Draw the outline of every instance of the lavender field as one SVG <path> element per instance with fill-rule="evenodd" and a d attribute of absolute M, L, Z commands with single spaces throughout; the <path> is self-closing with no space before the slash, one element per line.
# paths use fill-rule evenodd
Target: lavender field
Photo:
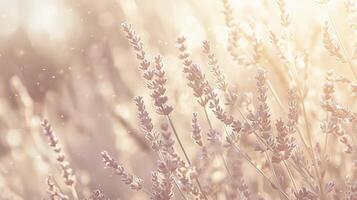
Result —
<path fill-rule="evenodd" d="M 357 1 L 351 0 L 84 0 L 0 0 L 0 200 L 249 200 L 357 200 Z"/>

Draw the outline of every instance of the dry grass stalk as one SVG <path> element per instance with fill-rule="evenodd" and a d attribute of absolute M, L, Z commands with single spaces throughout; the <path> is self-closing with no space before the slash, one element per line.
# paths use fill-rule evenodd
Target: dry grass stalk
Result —
<path fill-rule="evenodd" d="M 346 8 L 348 15 L 348 20 L 350 24 L 351 29 L 353 30 L 355 38 L 353 50 L 352 59 L 357 59 L 357 23 L 357 4 L 355 0 L 346 0 L 345 3 Z"/>
<path fill-rule="evenodd" d="M 167 105 L 168 98 L 165 94 L 166 90 L 165 84 L 167 80 L 165 77 L 165 72 L 162 68 L 162 57 L 159 55 L 155 57 L 155 69 L 147 72 L 149 65 L 150 67 L 150 62 L 146 59 L 144 51 L 142 47 L 143 46 L 140 37 L 136 35 L 135 31 L 131 27 L 131 25 L 124 23 L 122 24 L 123 30 L 127 35 L 127 38 L 130 44 L 131 43 L 133 48 L 137 55 L 137 57 L 141 63 L 141 69 L 144 70 L 143 76 L 148 82 L 147 87 L 152 90 L 151 96 L 154 101 L 154 105 L 156 108 L 158 114 L 166 116 L 167 119 L 172 129 L 184 155 L 188 163 L 191 164 L 190 158 L 188 156 L 174 125 L 170 116 L 170 114 L 173 110 L 172 106 Z"/>
<path fill-rule="evenodd" d="M 194 95 L 197 97 L 200 104 L 205 109 L 206 104 L 209 102 L 209 107 L 215 115 L 217 119 L 218 119 L 226 125 L 232 124 L 234 120 L 233 117 L 228 115 L 219 104 L 220 104 L 220 99 L 219 101 L 218 95 L 211 86 L 205 77 L 201 70 L 197 65 L 193 63 L 189 56 L 191 56 L 186 52 L 187 48 L 185 42 L 186 38 L 182 36 L 177 38 L 178 49 L 181 53 L 179 57 L 183 62 L 184 66 L 185 66 L 184 71 L 187 75 L 187 80 L 189 81 L 189 85 L 194 91 Z M 206 109 L 205 112 L 206 116 L 211 128 L 212 128 L 210 121 L 207 116 Z"/>
<path fill-rule="evenodd" d="M 162 58 L 161 54 L 154 57 L 155 63 L 155 77 L 152 84 L 153 88 L 153 91 L 151 95 L 154 101 L 154 105 L 155 105 L 159 114 L 162 115 L 168 116 L 173 110 L 172 106 L 168 105 L 167 104 L 168 98 L 165 94 L 166 90 L 166 88 L 165 84 L 167 80 L 165 76 L 165 72 L 163 69 Z"/>
<path fill-rule="evenodd" d="M 166 104 L 168 99 L 165 93 L 166 89 L 165 84 L 167 80 L 165 77 L 165 71 L 163 70 L 162 57 L 159 55 L 154 58 L 155 62 L 155 67 L 153 77 L 146 78 L 144 73 L 144 78 L 149 81 L 148 86 L 149 89 L 153 90 L 151 96 L 154 100 L 154 104 L 157 109 L 158 114 L 166 116 L 184 155 L 189 165 L 193 165 L 192 164 L 184 148 L 169 114 L 173 111 L 172 106 L 169 106 Z M 130 43 L 134 44 L 133 47 L 135 51 L 140 50 L 137 56 L 139 60 L 147 60 L 145 59 L 140 59 L 144 57 L 139 55 L 145 55 L 142 49 L 142 43 L 137 41 L 140 41 L 140 39 L 130 27 L 132 26 L 124 24 L 123 27 L 128 36 L 127 37 Z M 202 198 L 207 199 L 207 197 L 202 193 L 202 189 L 197 177 L 195 179 L 200 189 L 201 193 L 197 192 L 196 193 L 203 196 Z M 142 108 L 143 103 L 138 104 L 139 98 L 137 102 L 139 109 L 139 113 L 146 115 Z M 164 199 L 171 196 L 166 188 L 164 191 L 166 195 L 163 196 Z M 167 177 L 163 180 L 169 179 L 171 183 L 174 179 L 169 178 L 167 173 L 162 175 Z M 146 129 L 149 130 L 148 121 L 143 119 L 143 123 L 146 123 Z M 179 158 L 177 154 L 173 152 L 171 152 L 170 156 L 174 156 L 175 158 Z M 167 150 L 165 150 L 160 152 L 164 155 Z M 148 137 L 151 138 L 155 138 L 154 134 Z M 189 187 L 195 187 L 191 183 Z M 141 64 L 143 65 L 149 62 L 145 62 Z M 194 88 L 197 86 L 191 86 Z M 164 183 L 168 185 L 168 182 Z M 198 189 L 193 189 L 196 191 Z M 163 169 L 160 170 L 163 172 Z M 195 75 L 195 73 L 191 73 Z M 143 69 L 146 70 L 147 68 Z M 157 187 L 154 188 L 158 189 Z M 162 135 L 165 136 L 165 134 Z M 162 197 L 162 191 L 161 194 Z"/>
<path fill-rule="evenodd" d="M 48 188 L 48 192 L 50 196 L 50 199 L 53 200 L 69 200 L 69 197 L 61 192 L 60 188 L 53 182 L 52 177 L 48 177 L 47 176 L 46 181 Z"/>
<path fill-rule="evenodd" d="M 279 7 L 281 20 L 279 21 L 281 21 L 281 25 L 285 27 L 288 27 L 290 24 L 290 19 L 291 21 L 289 13 L 287 11 L 286 5 L 286 1 L 284 0 L 277 0 L 277 3 Z"/>
<path fill-rule="evenodd" d="M 50 124 L 45 118 L 41 123 L 44 135 L 48 138 L 49 141 L 49 145 L 53 150 L 56 154 L 56 159 L 59 164 L 62 171 L 62 176 L 66 185 L 71 188 L 72 194 L 74 199 L 78 200 L 78 195 L 75 189 L 76 181 L 76 177 L 74 173 L 72 168 L 70 167 L 69 162 L 65 160 L 65 155 L 57 137 Z"/>
<path fill-rule="evenodd" d="M 153 130 L 153 126 L 151 117 L 150 117 L 148 112 L 146 110 L 143 99 L 141 96 L 138 96 L 134 98 L 138 111 L 138 117 L 140 124 L 141 128 L 143 131 L 147 140 L 151 143 L 151 147 L 154 151 L 158 151 L 159 149 L 159 145 L 158 134 L 154 131 Z"/>
<path fill-rule="evenodd" d="M 278 120 L 276 123 L 276 127 L 278 134 L 276 137 L 276 143 L 272 150 L 274 150 L 272 158 L 272 162 L 278 163 L 289 159 L 295 147 L 295 143 L 294 138 L 288 136 L 289 133 L 287 128 L 282 120 Z"/>
<path fill-rule="evenodd" d="M 211 66 L 215 79 L 219 89 L 225 92 L 227 91 L 228 87 L 228 83 L 226 80 L 225 74 L 223 72 L 219 65 L 214 53 L 211 51 L 211 47 L 210 42 L 206 40 L 207 41 L 203 41 L 203 51 L 207 56 L 209 60 L 208 64 Z"/>
<path fill-rule="evenodd" d="M 240 28 L 239 29 L 239 24 L 236 23 L 235 19 L 235 15 L 233 7 L 230 3 L 230 0 L 223 0 L 224 11 L 223 12 L 225 16 L 225 22 L 228 29 L 228 45 L 227 49 L 230 54 L 232 58 L 238 65 L 249 66 L 252 64 L 248 58 L 240 53 L 239 51 L 240 47 L 239 41 L 241 37 Z"/>
<path fill-rule="evenodd" d="M 133 48 L 136 54 L 136 58 L 140 61 L 140 65 L 139 69 L 142 70 L 143 74 L 143 78 L 147 81 L 148 81 L 148 87 L 152 87 L 150 84 L 155 74 L 155 73 L 154 69 L 150 68 L 150 62 L 147 58 L 146 52 L 145 52 L 143 48 L 143 44 L 141 41 L 141 39 L 132 28 L 132 24 L 122 23 L 123 31 L 127 34 L 127 38 L 129 42 Z"/>
<path fill-rule="evenodd" d="M 137 191 L 141 190 L 143 187 L 143 180 L 134 176 L 134 175 L 127 173 L 122 165 L 118 163 L 105 151 L 104 151 L 101 153 L 103 161 L 106 167 L 107 167 L 114 171 L 114 173 L 122 178 L 122 181 L 130 187 L 130 189 Z"/>
<path fill-rule="evenodd" d="M 340 50 L 340 48 L 333 37 L 332 36 L 329 30 L 330 29 L 329 26 L 328 22 L 325 22 L 324 29 L 323 42 L 326 49 L 328 51 L 331 56 L 335 56 L 340 62 L 345 63 L 346 61 L 342 54 Z"/>
<path fill-rule="evenodd" d="M 351 57 L 350 55 L 346 48 L 344 47 L 340 34 L 337 30 L 336 24 L 334 20 L 331 16 L 329 11 L 328 2 L 325 2 L 324 4 L 327 14 L 329 21 L 332 25 L 332 27 L 336 36 L 339 46 L 340 48 L 341 46 L 342 51 L 342 60 L 340 59 L 338 59 L 342 62 L 347 62 L 351 71 L 352 72 L 355 79 L 357 80 L 357 74 L 354 67 L 353 60 L 353 54 Z M 326 36 L 324 36 L 324 38 L 326 37 L 326 40 L 333 40 L 328 38 L 332 36 L 328 36 L 328 34 L 326 33 L 323 35 L 327 34 Z M 328 51 L 334 52 L 336 48 L 334 47 L 330 50 Z M 341 57 L 341 56 L 337 56 L 338 54 L 334 55 L 338 58 Z M 328 26 L 326 31 L 324 32 L 328 32 Z M 324 23 L 328 25 L 328 23 L 326 22 Z M 327 41 L 327 43 L 331 43 L 328 41 Z M 331 44 L 326 44 L 329 45 Z"/>
<path fill-rule="evenodd" d="M 229 85 L 227 79 L 226 81 L 226 76 L 223 71 L 223 69 L 219 66 L 218 61 L 215 55 L 212 51 L 211 46 L 209 41 L 205 40 L 204 42 L 203 40 L 203 52 L 207 55 L 208 59 L 208 63 L 212 69 L 211 70 L 214 76 L 218 89 L 225 93 L 225 101 L 226 99 L 225 105 L 229 105 L 233 107 L 235 104 L 237 100 L 238 96 L 235 92 L 233 92 L 229 89 Z"/>
<path fill-rule="evenodd" d="M 193 116 L 192 119 L 192 137 L 196 144 L 202 147 L 203 145 L 201 133 L 201 128 L 199 124 L 198 125 L 197 113 L 193 113 L 192 116 Z"/>
<path fill-rule="evenodd" d="M 328 136 L 333 133 L 335 136 L 339 137 L 341 142 L 346 146 L 345 153 L 352 153 L 356 151 L 356 145 L 351 143 L 351 139 L 349 135 L 347 135 L 343 127 L 344 122 L 351 122 L 355 120 L 356 114 L 352 113 L 348 110 L 339 105 L 336 101 L 334 96 L 335 90 L 335 78 L 333 72 L 329 71 L 326 77 L 326 81 L 323 88 L 322 105 L 323 109 L 328 113 L 327 119 L 322 122 L 321 127 L 322 131 L 326 134 L 325 143 L 325 147 L 324 154 L 327 148 Z M 353 134 L 352 135 L 352 141 L 354 141 Z"/>
<path fill-rule="evenodd" d="M 94 191 L 93 191 L 88 199 L 89 200 L 110 200 L 106 198 L 104 194 L 101 190 L 96 190 Z"/>
<path fill-rule="evenodd" d="M 188 86 L 192 88 L 194 93 L 194 95 L 197 99 L 198 103 L 202 106 L 205 107 L 208 102 L 208 97 L 207 99 L 204 95 L 205 91 L 205 86 L 203 80 L 204 80 L 204 76 L 202 73 L 200 68 L 195 64 L 193 62 L 190 57 L 190 54 L 187 52 L 186 39 L 184 36 L 178 36 L 176 40 L 177 47 L 179 51 L 180 52 L 179 57 L 182 62 L 184 66 L 184 72 L 186 76 L 186 79 L 189 81 Z"/>

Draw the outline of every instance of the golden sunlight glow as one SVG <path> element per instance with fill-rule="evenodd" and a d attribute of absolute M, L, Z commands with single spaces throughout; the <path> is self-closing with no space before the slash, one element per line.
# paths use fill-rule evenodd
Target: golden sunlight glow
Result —
<path fill-rule="evenodd" d="M 73 29 L 73 15 L 70 9 L 66 8 L 60 1 L 36 0 L 31 1 L 31 3 L 25 4 L 27 11 L 26 16 L 24 22 L 28 30 L 30 35 L 43 35 L 48 36 L 50 40 L 62 40 L 67 38 L 71 32 L 71 29 Z"/>
<path fill-rule="evenodd" d="M 357 200 L 357 0 L 0 0 L 0 200 L 201 200 Z"/>

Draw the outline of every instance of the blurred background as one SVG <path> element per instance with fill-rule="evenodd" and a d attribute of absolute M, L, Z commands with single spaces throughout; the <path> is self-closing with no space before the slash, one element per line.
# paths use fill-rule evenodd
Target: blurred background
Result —
<path fill-rule="evenodd" d="M 59 185 L 63 186 L 54 155 L 40 129 L 40 120 L 45 117 L 51 122 L 65 150 L 67 156 L 77 176 L 81 197 L 87 197 L 93 189 L 102 189 L 111 199 L 142 199 L 143 194 L 131 192 L 119 179 L 104 169 L 100 156 L 101 150 L 107 150 L 117 157 L 128 169 L 146 180 L 146 185 L 150 187 L 150 172 L 155 166 L 155 160 L 140 131 L 136 117 L 136 107 L 132 100 L 135 95 L 143 95 L 147 104 L 151 105 L 149 94 L 137 68 L 138 62 L 121 29 L 121 23 L 130 22 L 141 37 L 149 57 L 159 53 L 164 56 L 164 65 L 168 78 L 168 95 L 175 109 L 173 116 L 185 138 L 189 140 L 190 120 L 191 112 L 200 110 L 185 81 L 175 45 L 175 36 L 186 35 L 189 48 L 196 62 L 202 64 L 202 68 L 208 68 L 201 46 L 203 40 L 210 40 L 214 51 L 232 86 L 238 92 L 240 101 L 255 92 L 254 69 L 238 65 L 232 60 L 227 50 L 228 33 L 223 12 L 223 3 L 219 0 L 204 1 L 200 0 L 62 0 L 0 0 L 0 193 L 5 196 L 0 199 L 41 199 L 46 197 L 45 177 L 50 174 L 55 177 Z M 308 105 L 310 110 L 320 99 L 325 72 L 331 69 L 348 78 L 353 78 L 345 64 L 341 64 L 328 55 L 322 44 L 322 27 L 327 12 L 314 0 L 290 0 L 288 6 L 292 21 L 290 32 L 293 41 L 292 46 L 300 56 L 308 52 L 311 64 L 309 69 L 301 68 L 300 75 L 309 74 L 305 81 L 314 87 L 309 88 L 307 95 L 310 100 Z M 274 86 L 285 103 L 289 81 L 277 73 L 283 70 L 276 52 L 269 40 L 269 30 L 284 36 L 284 31 L 281 27 L 279 9 L 275 1 L 265 0 L 231 0 L 237 20 L 244 27 L 253 22 L 257 28 L 257 37 L 261 39 L 268 50 L 265 56 L 267 61 L 263 66 L 269 73 Z M 330 1 L 329 7 L 348 51 L 352 51 L 353 32 L 349 28 L 343 1 Z M 273 100 L 271 111 L 275 117 L 281 114 Z M 342 92 L 349 93 L 348 87 L 342 85 Z M 193 153 L 195 148 L 188 146 L 188 151 Z M 159 123 L 161 118 L 154 118 L 155 123 Z M 242 39 L 242 46 L 249 46 Z M 148 106 L 150 111 L 154 113 L 152 106 Z M 319 119 L 318 111 L 314 116 Z M 348 98 L 340 101 L 349 102 Z"/>

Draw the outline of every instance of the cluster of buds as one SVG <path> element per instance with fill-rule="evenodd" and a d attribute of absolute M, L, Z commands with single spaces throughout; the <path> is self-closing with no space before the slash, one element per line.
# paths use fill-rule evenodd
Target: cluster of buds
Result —
<path fill-rule="evenodd" d="M 113 170 L 115 174 L 119 175 L 122 179 L 122 180 L 125 184 L 129 185 L 132 190 L 138 191 L 142 189 L 143 185 L 143 180 L 139 178 L 135 177 L 131 174 L 127 173 L 122 165 L 118 164 L 106 151 L 104 151 L 101 153 L 103 161 L 106 166 L 107 167 Z"/>
<path fill-rule="evenodd" d="M 65 180 L 65 184 L 69 186 L 73 186 L 75 183 L 76 178 L 71 167 L 69 166 L 69 162 L 65 160 L 65 155 L 57 137 L 50 124 L 45 118 L 41 123 L 44 135 L 47 136 L 47 137 L 49 141 L 49 145 L 57 155 L 56 159 L 60 165 L 60 166 L 62 170 L 62 176 Z"/>

